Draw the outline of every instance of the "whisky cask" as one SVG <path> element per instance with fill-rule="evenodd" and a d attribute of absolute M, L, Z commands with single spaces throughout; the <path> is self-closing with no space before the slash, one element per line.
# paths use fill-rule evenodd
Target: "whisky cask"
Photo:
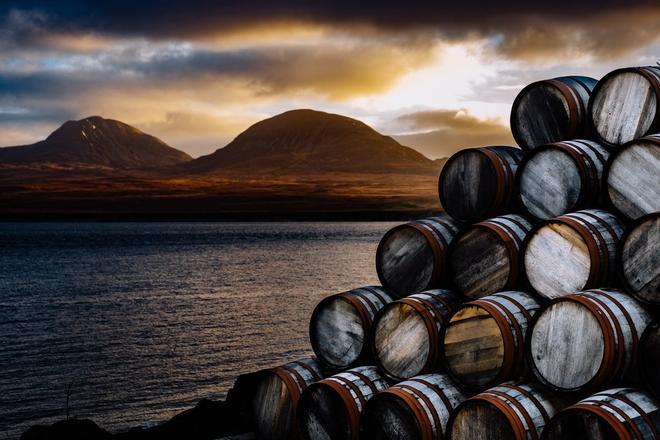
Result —
<path fill-rule="evenodd" d="M 525 335 L 532 318 L 540 307 L 540 302 L 528 293 L 512 291 L 493 294 L 464 304 L 452 317 L 445 332 L 443 346 L 446 370 L 455 380 L 465 387 L 471 389 L 486 389 L 507 380 L 517 379 L 524 371 L 524 363 Z"/>
<path fill-rule="evenodd" d="M 660 305 L 660 211 L 640 218 L 628 227 L 620 242 L 617 257 L 617 268 L 621 282 L 627 292 L 633 295 L 642 302 L 655 305 Z"/>
<path fill-rule="evenodd" d="M 594 88 L 592 98 L 589 104 L 589 111 L 594 129 L 594 134 L 599 141 L 610 145 L 617 146 L 652 133 L 660 132 L 660 66 L 648 66 L 618 69 L 609 73 L 600 80 Z"/>
<path fill-rule="evenodd" d="M 660 410 L 657 403 L 644 391 L 631 388 L 615 388 L 599 392 L 561 411 L 550 421 L 543 434 L 543 439 L 548 440 L 578 439 L 591 440 L 655 440 L 660 439 Z"/>
<path fill-rule="evenodd" d="M 517 198 L 514 193 L 515 177 L 516 170 L 523 154 L 521 150 L 513 147 L 505 147 L 500 146 L 464 149 L 454 154 L 445 164 L 442 169 L 439 180 L 439 194 L 441 203 L 445 212 L 457 221 L 465 223 L 472 223 L 512 211 Z"/>
<path fill-rule="evenodd" d="M 388 384 L 380 374 L 377 368 L 372 366 L 364 366 L 351 369 L 310 385 L 303 393 L 299 402 L 297 418 L 300 438 L 304 440 L 357 440 L 359 436 L 359 418 L 363 409 L 372 396 L 388 387 Z"/>
<path fill-rule="evenodd" d="M 295 414 L 300 395 L 307 386 L 322 379 L 324 375 L 321 366 L 315 358 L 307 358 L 278 367 L 258 372 L 254 387 L 254 391 L 250 392 L 251 397 L 249 407 L 254 424 L 255 432 L 260 439 L 272 440 L 295 438 Z"/>
<path fill-rule="evenodd" d="M 524 278 L 521 272 L 522 245 L 526 236 L 532 229 L 532 224 L 522 216 L 510 214 L 490 219 L 470 226 L 459 233 L 450 247 L 449 254 L 449 275 L 455 290 L 471 299 L 476 299 L 499 291 L 514 290 L 523 284 Z"/>
<path fill-rule="evenodd" d="M 606 194 L 612 206 L 624 216 L 630 219 L 636 219 L 646 214 L 660 211 L 660 155 L 660 133 L 632 141 L 624 145 L 613 155 L 606 169 L 606 175 L 604 179 L 606 183 Z"/>
<path fill-rule="evenodd" d="M 533 289 L 542 296 L 551 299 L 570 293 L 597 287 L 610 285 L 616 278 L 615 263 L 618 243 L 623 233 L 623 224 L 616 216 L 605 211 L 592 209 L 566 214 L 547 221 L 540 227 L 531 233 L 526 242 L 523 259 L 526 276 Z"/>
<path fill-rule="evenodd" d="M 318 359 L 331 369 L 344 369 L 369 359 L 368 335 L 374 319 L 379 310 L 392 301 L 392 297 L 383 288 L 376 286 L 370 286 L 352 290 L 327 297 L 317 305 L 311 316 L 309 330 L 311 345 Z"/>
<path fill-rule="evenodd" d="M 376 265 L 377 273 L 381 283 L 387 290 L 400 297 L 443 286 L 446 282 L 445 278 L 447 253 L 448 248 L 459 229 L 459 225 L 447 215 L 443 214 L 439 216 L 418 220 L 397 226 L 387 232 L 380 241 L 376 254 Z"/>
<path fill-rule="evenodd" d="M 378 316 L 373 326 L 371 345 L 375 363 L 390 379 L 403 380 L 420 374 L 434 372 L 439 369 L 442 361 L 440 346 L 445 327 L 453 313 L 462 302 L 460 297 L 451 291 L 436 289 L 409 296 L 395 301 L 387 305 Z"/>
<path fill-rule="evenodd" d="M 660 322 L 656 321 L 648 326 L 642 336 L 640 344 L 638 359 L 638 366 L 640 373 L 641 379 L 644 385 L 656 399 L 660 399 Z"/>
<path fill-rule="evenodd" d="M 457 405 L 467 398 L 462 391 L 454 385 L 448 376 L 441 374 L 429 374 L 415 377 L 411 379 L 400 383 L 380 392 L 368 401 L 360 417 L 361 438 L 373 440 L 442 440 L 449 416 Z"/>
<path fill-rule="evenodd" d="M 582 391 L 586 392 L 595 390 L 626 378 L 632 372 L 641 335 L 651 321 L 651 315 L 635 299 L 618 291 L 598 289 L 566 295 L 556 299 L 535 317 L 527 342 L 527 357 L 532 371 L 538 380 L 551 389 L 566 392 Z"/>
<path fill-rule="evenodd" d="M 447 428 L 448 438 L 452 440 L 474 440 L 478 439 L 499 440 L 539 440 L 544 428 L 555 414 L 566 406 L 564 400 L 556 397 L 539 386 L 531 383 L 513 383 L 509 382 L 498 385 L 462 402 L 450 417 Z"/>
<path fill-rule="evenodd" d="M 588 104 L 592 91 L 597 82 L 594 78 L 580 76 L 569 76 L 539 81 L 528 85 L 518 94 L 513 103 L 510 118 L 510 124 L 513 136 L 520 147 L 526 150 L 530 150 L 540 145 L 572 139 L 590 136 Z"/>
<path fill-rule="evenodd" d="M 603 171 L 609 156 L 608 150 L 595 142 L 587 140 L 572 140 L 539 146 L 525 156 L 518 169 L 517 181 L 522 205 L 527 213 L 538 219 L 546 220 L 563 214 L 597 206 L 601 201 Z"/>

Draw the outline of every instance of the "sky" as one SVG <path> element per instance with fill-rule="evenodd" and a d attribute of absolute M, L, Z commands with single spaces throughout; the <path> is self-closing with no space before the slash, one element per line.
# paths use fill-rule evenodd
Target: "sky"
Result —
<path fill-rule="evenodd" d="M 512 100 L 521 88 L 535 80 L 577 74 L 598 78 L 618 67 L 654 64 L 660 60 L 660 1 L 557 1 L 551 2 L 465 0 L 448 2 L 338 1 L 169 1 L 23 1 L 1 0 L 0 5 L 0 146 L 28 144 L 42 139 L 67 120 L 96 115 L 119 120 L 135 126 L 196 157 L 216 151 L 256 121 L 296 108 L 310 108 L 354 117 L 435 159 L 469 146 L 514 144 L 507 124 Z"/>

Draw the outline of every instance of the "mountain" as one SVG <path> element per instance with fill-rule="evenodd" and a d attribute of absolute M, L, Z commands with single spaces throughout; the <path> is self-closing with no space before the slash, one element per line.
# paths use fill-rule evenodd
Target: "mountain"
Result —
<path fill-rule="evenodd" d="M 92 116 L 76 121 L 67 121 L 44 140 L 31 145 L 0 148 L 0 163 L 34 163 L 79 164 L 92 165 L 123 169 L 151 168 L 168 166 L 190 161 L 191 157 L 183 152 L 171 147 L 159 139 L 121 122 L 96 116 Z"/>
<path fill-rule="evenodd" d="M 273 174 L 282 175 L 338 173 L 363 174 L 367 173 L 436 174 L 439 165 L 413 149 L 403 146 L 390 137 L 382 135 L 362 122 L 348 117 L 313 110 L 301 109 L 286 112 L 256 123 L 235 138 L 231 143 L 209 155 L 201 157 L 183 165 L 182 168 L 191 173 L 218 173 L 235 172 L 255 174 Z"/>

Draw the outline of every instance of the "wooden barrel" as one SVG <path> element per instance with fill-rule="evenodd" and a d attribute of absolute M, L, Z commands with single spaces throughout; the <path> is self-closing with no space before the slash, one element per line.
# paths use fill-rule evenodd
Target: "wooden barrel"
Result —
<path fill-rule="evenodd" d="M 600 80 L 595 87 L 589 105 L 589 111 L 596 138 L 604 143 L 611 145 L 619 145 L 652 133 L 660 132 L 660 67 L 656 66 L 617 69 L 609 73 Z"/>
<path fill-rule="evenodd" d="M 311 344 L 314 351 L 319 360 L 332 369 L 344 369 L 369 359 L 368 335 L 373 321 L 379 310 L 392 301 L 392 297 L 383 289 L 377 286 L 369 286 L 333 295 L 325 298 L 317 305 L 311 316 L 309 330 Z"/>
<path fill-rule="evenodd" d="M 617 268 L 620 279 L 625 290 L 644 303 L 660 305 L 660 211 L 640 218 L 628 227 L 620 242 L 617 257 Z"/>
<path fill-rule="evenodd" d="M 607 187 L 606 194 L 612 206 L 620 213 L 629 219 L 636 219 L 648 213 L 660 211 L 660 164 L 660 133 L 632 141 L 624 145 L 614 154 L 606 168 L 605 182 Z"/>
<path fill-rule="evenodd" d="M 474 440 L 478 439 L 501 440 L 535 440 L 539 439 L 544 428 L 555 414 L 566 406 L 564 400 L 556 397 L 535 384 L 527 383 L 503 383 L 466 400 L 459 405 L 451 416 L 447 428 L 448 438 L 452 440 Z"/>
<path fill-rule="evenodd" d="M 459 222 L 471 223 L 511 211 L 516 199 L 514 195 L 515 175 L 518 164 L 522 158 L 522 151 L 514 147 L 507 147 L 499 146 L 464 149 L 454 154 L 445 164 L 442 169 L 439 180 L 439 194 L 441 203 L 446 213 Z"/>
<path fill-rule="evenodd" d="M 543 384 L 555 390 L 568 392 L 577 391 L 591 391 L 625 378 L 632 370 L 637 354 L 639 338 L 651 320 L 650 314 L 632 297 L 618 291 L 598 289 L 566 295 L 556 299 L 535 317 L 527 341 L 527 358 L 533 373 Z"/>
<path fill-rule="evenodd" d="M 449 416 L 456 406 L 467 398 L 452 382 L 448 376 L 441 374 L 429 374 L 415 377 L 409 380 L 402 382 L 376 394 L 366 405 L 360 418 L 361 438 L 373 440 L 440 440 L 444 438 L 444 433 Z"/>
<path fill-rule="evenodd" d="M 655 440 L 660 439 L 660 410 L 657 404 L 645 391 L 629 388 L 615 388 L 599 392 L 559 412 L 550 422 L 544 431 L 543 438 L 547 440 L 579 439 L 590 440 Z"/>
<path fill-rule="evenodd" d="M 524 340 L 528 326 L 541 305 L 532 295 L 522 292 L 511 291 L 498 293 L 464 304 L 452 317 L 445 332 L 443 347 L 446 368 L 449 374 L 466 388 L 477 389 L 484 389 L 518 377 L 524 372 Z"/>
<path fill-rule="evenodd" d="M 596 79 L 580 76 L 566 76 L 532 83 L 522 89 L 515 99 L 512 106 L 510 121 L 511 130 L 515 140 L 521 148 L 529 150 L 541 145 L 555 142 L 583 137 L 589 137 L 590 133 L 588 110 L 588 103 L 593 89 L 597 83 Z"/>
<path fill-rule="evenodd" d="M 449 275 L 456 291 L 470 298 L 475 299 L 500 291 L 513 290 L 519 287 L 524 278 L 521 272 L 521 252 L 523 241 L 532 228 L 531 223 L 522 216 L 510 214 L 484 221 L 470 226 L 457 235 L 449 250 Z"/>
<path fill-rule="evenodd" d="M 595 207 L 601 200 L 601 192 L 603 171 L 609 155 L 607 150 L 595 142 L 587 140 L 574 140 L 540 146 L 525 156 L 518 169 L 517 179 L 522 206 L 534 217 L 545 220 L 582 209 Z"/>
<path fill-rule="evenodd" d="M 389 291 L 400 297 L 435 288 L 441 287 L 445 282 L 446 255 L 448 247 L 459 229 L 458 224 L 447 215 L 443 214 L 439 216 L 415 221 L 397 226 L 387 232 L 380 241 L 376 254 L 376 267 L 379 279 L 383 286 Z"/>
<path fill-rule="evenodd" d="M 646 388 L 654 395 L 656 399 L 660 399 L 660 371 L 660 322 L 656 321 L 648 326 L 642 336 L 640 343 L 638 358 L 638 366 L 641 378 Z"/>
<path fill-rule="evenodd" d="M 388 387 L 388 384 L 380 374 L 377 368 L 372 366 L 365 366 L 351 369 L 310 385 L 303 393 L 299 402 L 297 418 L 300 438 L 307 440 L 357 440 L 359 436 L 359 419 L 361 411 L 372 396 Z"/>
<path fill-rule="evenodd" d="M 296 408 L 302 391 L 309 385 L 322 379 L 324 375 L 320 365 L 316 359 L 308 358 L 298 361 L 289 363 L 279 367 L 262 371 L 258 373 L 249 404 L 256 434 L 259 438 L 271 440 L 295 438 L 295 418 Z"/>
<path fill-rule="evenodd" d="M 605 211 L 592 209 L 571 213 L 551 219 L 531 233 L 526 241 L 523 260 L 527 279 L 536 292 L 547 298 L 554 298 L 570 293 L 610 284 L 615 278 L 615 264 L 617 245 L 623 233 L 623 224 L 616 216 Z"/>
<path fill-rule="evenodd" d="M 462 302 L 459 296 L 449 291 L 437 289 L 424 292 L 394 301 L 385 307 L 376 319 L 373 327 L 371 344 L 375 362 L 391 379 L 402 380 L 424 373 L 437 371 L 442 361 L 440 346 L 445 327 L 450 317 Z"/>

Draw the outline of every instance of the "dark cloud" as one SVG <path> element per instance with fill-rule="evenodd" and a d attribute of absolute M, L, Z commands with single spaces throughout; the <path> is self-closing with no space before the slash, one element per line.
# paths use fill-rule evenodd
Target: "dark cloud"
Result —
<path fill-rule="evenodd" d="M 429 157 L 433 158 L 446 157 L 463 148 L 490 145 L 515 145 L 509 127 L 494 119 L 479 119 L 469 114 L 464 110 L 435 110 L 418 112 L 401 116 L 398 120 L 409 124 L 414 129 L 423 131 L 411 134 L 392 136 L 403 144 L 414 148 Z"/>

